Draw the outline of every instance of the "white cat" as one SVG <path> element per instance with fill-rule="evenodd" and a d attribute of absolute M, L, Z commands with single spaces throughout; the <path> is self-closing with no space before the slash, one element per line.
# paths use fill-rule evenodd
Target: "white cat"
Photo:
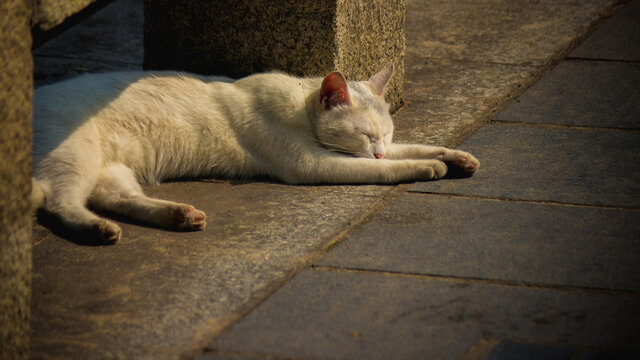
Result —
<path fill-rule="evenodd" d="M 440 178 L 446 174 L 448 165 L 457 167 L 470 175 L 478 169 L 479 163 L 471 154 L 442 147 L 392 144 L 393 123 L 384 96 L 384 88 L 392 74 L 391 67 L 372 76 L 368 81 L 347 83 L 340 73 L 334 72 L 323 78 L 299 78 L 279 73 L 258 74 L 238 80 L 170 72 L 128 72 L 87 75 L 37 89 L 34 98 L 34 163 L 33 200 L 35 205 L 55 215 L 70 229 L 88 231 L 107 242 L 114 242 L 121 238 L 121 227 L 87 210 L 87 205 L 162 226 L 198 230 L 205 229 L 206 214 L 189 205 L 150 198 L 143 194 L 140 184 L 154 184 L 166 179 L 210 177 L 238 177 L 269 176 L 291 184 L 330 183 L 393 183 Z"/>

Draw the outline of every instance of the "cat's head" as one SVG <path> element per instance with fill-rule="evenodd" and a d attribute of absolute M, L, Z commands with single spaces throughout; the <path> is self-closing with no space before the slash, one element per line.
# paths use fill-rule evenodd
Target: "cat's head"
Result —
<path fill-rule="evenodd" d="M 389 106 L 384 99 L 384 89 L 392 74 L 394 68 L 390 67 L 375 74 L 367 81 L 347 83 L 342 74 L 335 72 L 328 75 L 323 80 L 320 91 L 318 113 L 314 122 L 314 128 L 317 138 L 325 147 L 355 156 L 380 159 L 384 158 L 388 145 L 392 142 L 393 125 L 389 110 Z"/>

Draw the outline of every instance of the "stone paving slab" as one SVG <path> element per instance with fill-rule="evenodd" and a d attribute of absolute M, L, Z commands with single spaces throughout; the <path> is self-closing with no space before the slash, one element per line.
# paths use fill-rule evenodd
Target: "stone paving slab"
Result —
<path fill-rule="evenodd" d="M 640 24 L 637 19 L 640 19 L 640 1 L 635 0 L 629 2 L 616 12 L 614 16 L 607 21 L 582 44 L 569 54 L 570 57 L 588 59 L 614 60 L 627 61 L 640 61 Z"/>
<path fill-rule="evenodd" d="M 640 291 L 640 223 L 640 210 L 626 210 L 524 203 L 447 197 L 413 193 L 401 196 L 386 206 L 384 210 L 315 264 L 342 268 L 376 270 L 418 274 L 499 280 L 515 283 L 543 284 L 547 286 L 566 286 Z"/>
<path fill-rule="evenodd" d="M 619 63 L 603 62 L 566 61 L 561 63 L 548 74 L 516 99 L 495 117 L 496 120 L 520 122 L 635 129 L 640 128 L 640 87 L 640 65 Z"/>
<path fill-rule="evenodd" d="M 150 196 L 193 204 L 208 214 L 208 226 L 203 232 L 174 232 L 118 221 L 123 229 L 123 239 L 114 246 L 79 246 L 83 239 L 71 238 L 63 239 L 38 224 L 34 230 L 34 256 L 31 354 L 32 358 L 93 358 L 97 353 L 105 357 L 169 359 L 193 355 L 203 348 L 216 333 L 236 320 L 239 315 L 297 269 L 304 266 L 345 228 L 368 212 L 370 208 L 389 187 L 373 186 L 292 186 L 270 183 L 205 181 L 168 183 L 144 189 Z"/>
<path fill-rule="evenodd" d="M 102 72 L 118 70 L 142 70 L 142 26 L 143 22 L 142 7 L 142 0 L 116 0 L 106 6 L 102 9 L 68 30 L 34 50 L 34 76 L 37 87 L 46 84 L 74 77 L 85 72 Z"/>
<path fill-rule="evenodd" d="M 490 118 L 514 96 L 533 83 L 540 69 L 533 66 L 502 65 L 473 62 L 455 62 L 443 60 L 424 60 L 417 57 L 408 55 L 405 67 L 406 77 L 405 83 L 406 91 L 405 99 L 407 104 L 394 118 L 394 140 L 404 143 L 420 143 L 453 146 L 475 129 L 474 125 Z"/>
<path fill-rule="evenodd" d="M 587 349 L 581 351 L 577 351 L 565 346 L 551 346 L 512 341 L 502 341 L 485 357 L 477 357 L 474 359 L 493 360 L 594 360 L 633 360 L 638 358 L 640 354 L 636 351 L 600 352 Z M 461 360 L 467 360 L 467 358 L 462 358 Z"/>
<path fill-rule="evenodd" d="M 562 56 L 572 42 L 586 34 L 592 23 L 611 12 L 616 1 L 610 0 L 581 1 L 567 0 L 544 0 L 538 1 L 514 0 L 474 0 L 429 2 L 427 7 L 422 1 L 406 0 L 407 19 L 407 28 L 424 24 L 434 24 L 430 26 L 421 26 L 425 30 L 418 32 L 407 32 L 407 55 L 414 51 L 422 58 L 429 58 L 509 64 L 545 65 Z"/>
<path fill-rule="evenodd" d="M 142 69 L 141 65 L 121 63 L 106 62 L 83 59 L 69 58 L 60 59 L 59 57 L 39 56 L 34 56 L 34 80 L 36 88 L 45 85 L 68 79 L 87 73 L 98 73 L 114 71 L 133 71 Z"/>
<path fill-rule="evenodd" d="M 174 183 L 144 189 L 150 195 L 192 203 L 206 211 L 209 216 L 209 227 L 203 233 L 177 233 L 120 222 L 125 232 L 123 241 L 114 247 L 80 246 L 62 239 L 39 225 L 35 226 L 33 335 L 32 342 L 33 357 L 63 358 L 76 357 L 165 358 L 186 357 L 201 350 L 215 336 L 245 313 L 347 230 L 361 220 L 390 187 L 290 187 L 278 183 L 214 182 Z M 484 1 L 484 11 L 470 12 L 472 1 L 458 1 L 466 10 L 455 14 L 477 15 L 472 32 L 485 31 L 481 36 L 469 37 L 459 17 L 449 20 L 442 11 L 436 21 L 421 21 L 421 14 L 427 14 L 445 2 L 408 0 L 407 35 L 412 39 L 420 37 L 410 34 L 436 30 L 448 34 L 456 33 L 455 42 L 466 38 L 467 54 L 497 43 L 485 53 L 507 51 L 512 55 L 493 57 L 518 62 L 513 67 L 494 64 L 507 72 L 503 80 L 490 63 L 481 66 L 472 62 L 485 62 L 481 57 L 443 62 L 450 77 L 455 69 L 467 68 L 469 83 L 462 78 L 455 82 L 461 87 L 483 86 L 481 92 L 463 92 L 458 88 L 448 87 L 441 91 L 453 91 L 456 97 L 440 91 L 425 101 L 415 102 L 395 118 L 408 123 L 398 126 L 398 140 L 423 140 L 450 145 L 460 135 L 441 130 L 461 131 L 478 119 L 488 119 L 501 104 L 491 107 L 491 101 L 501 101 L 500 97 L 519 92 L 517 85 L 527 86 L 550 63 L 601 14 L 606 13 L 613 1 L 598 0 L 580 7 L 568 0 L 561 2 L 568 7 L 558 12 L 582 14 L 552 18 L 566 25 L 542 26 L 542 30 L 521 32 L 515 35 L 488 29 L 512 16 L 524 27 L 540 26 L 539 17 L 528 23 L 525 14 L 516 14 L 511 3 L 498 0 Z M 89 19 L 90 25 L 79 25 L 60 36 L 62 43 L 36 49 L 36 77 L 39 85 L 87 71 L 137 69 L 142 60 L 140 51 L 142 17 L 125 20 L 134 26 L 124 31 L 118 18 L 128 18 L 127 12 L 141 10 L 140 1 L 118 0 L 112 3 L 120 8 L 102 17 L 97 13 Z M 450 43 L 415 42 L 408 44 L 407 63 L 416 64 L 438 52 L 431 52 L 432 46 L 448 48 Z M 442 72 L 431 62 L 412 76 Z M 502 5 L 512 12 L 502 19 L 492 16 Z M 463 109 L 462 126 L 450 127 L 449 122 L 461 120 L 453 115 Z M 520 36 L 535 35 L 542 31 L 544 36 L 536 37 L 538 43 L 524 41 Z M 517 78 L 528 68 L 534 69 L 531 79 Z M 511 54 L 535 54 L 531 62 Z M 413 91 L 419 91 L 420 82 L 410 79 Z M 482 71 L 490 71 L 491 78 L 483 78 Z M 481 46 L 472 45 L 471 40 L 484 42 Z M 492 80 L 501 89 L 490 89 Z M 474 333 L 469 339 L 470 343 L 478 339 Z M 409 127 L 421 122 L 416 131 Z M 528 52 L 520 50 L 520 44 L 528 48 Z M 543 51 L 532 51 L 538 45 Z M 486 103 L 481 96 L 490 96 Z"/>
<path fill-rule="evenodd" d="M 548 346 L 541 346 L 539 345 L 507 341 L 499 344 L 489 355 L 485 360 L 505 360 L 509 359 L 546 360 L 571 360 L 573 355 L 572 349 L 566 347 Z"/>
<path fill-rule="evenodd" d="M 640 303 L 637 296 L 614 296 L 606 294 L 507 286 L 397 275 L 306 270 L 297 275 L 242 320 L 222 334 L 209 348 L 210 353 L 199 359 L 216 359 L 215 353 L 232 354 L 240 359 L 244 355 L 266 354 L 273 356 L 323 359 L 457 359 L 482 336 L 506 340 L 526 339 L 531 343 L 549 346 L 613 350 L 620 349 L 638 349 L 637 335 L 640 330 Z"/>
<path fill-rule="evenodd" d="M 509 126 L 489 125 L 480 129 L 459 146 L 472 153 L 482 162 L 482 166 L 474 176 L 463 180 L 455 179 L 444 179 L 437 181 L 416 183 L 410 187 L 411 191 L 431 193 L 443 193 L 498 198 L 558 202 L 564 203 L 630 207 L 640 207 L 640 161 L 636 155 L 640 150 L 640 133 L 611 130 L 603 131 L 584 129 L 549 128 L 536 126 Z"/>

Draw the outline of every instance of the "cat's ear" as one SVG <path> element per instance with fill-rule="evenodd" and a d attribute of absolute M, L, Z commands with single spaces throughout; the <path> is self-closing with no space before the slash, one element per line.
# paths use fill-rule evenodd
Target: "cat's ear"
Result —
<path fill-rule="evenodd" d="M 375 94 L 379 96 L 383 96 L 385 87 L 387 84 L 393 73 L 393 65 L 388 67 L 371 76 L 368 82 L 370 83 Z"/>
<path fill-rule="evenodd" d="M 333 72 L 326 76 L 322 82 L 320 94 L 320 102 L 324 104 L 327 110 L 339 105 L 351 105 L 350 96 L 347 87 L 347 83 L 343 75 L 338 72 Z"/>

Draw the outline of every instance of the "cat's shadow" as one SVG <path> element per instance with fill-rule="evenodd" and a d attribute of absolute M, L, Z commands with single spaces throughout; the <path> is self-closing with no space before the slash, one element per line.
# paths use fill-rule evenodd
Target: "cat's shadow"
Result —
<path fill-rule="evenodd" d="M 87 246 L 104 246 L 117 244 L 112 242 L 108 242 L 101 239 L 94 233 L 89 231 L 76 230 L 70 229 L 61 221 L 59 217 L 44 210 L 39 209 L 36 214 L 36 221 L 55 235 L 63 239 L 78 245 Z M 119 223 L 138 226 L 144 228 L 148 228 L 179 233 L 193 231 L 160 226 L 158 225 L 141 221 L 115 213 L 93 209 L 90 210 L 100 216 Z"/>
<path fill-rule="evenodd" d="M 44 227 L 53 234 L 61 238 L 78 245 L 89 246 L 98 246 L 113 245 L 113 243 L 103 241 L 93 234 L 88 231 L 83 231 L 73 230 L 64 225 L 58 216 L 52 214 L 44 210 L 39 209 L 36 214 L 36 220 L 38 224 Z"/>
<path fill-rule="evenodd" d="M 466 172 L 462 169 L 458 167 L 450 166 L 449 165 L 448 170 L 447 174 L 440 180 L 447 180 L 464 179 L 472 177 L 473 175 Z"/>
<path fill-rule="evenodd" d="M 47 229 L 52 233 L 57 236 L 78 245 L 87 246 L 99 246 L 114 245 L 115 243 L 103 241 L 90 231 L 83 231 L 73 230 L 64 225 L 60 218 L 40 208 L 36 214 L 36 219 L 39 224 Z M 141 227 L 173 232 L 186 232 L 190 231 L 161 226 L 154 224 L 141 221 L 122 215 L 116 213 L 99 210 L 93 208 L 90 210 L 101 216 L 117 222 Z M 336 184 L 290 185 L 276 179 L 265 177 L 260 177 L 256 178 L 236 179 L 228 179 L 229 183 L 234 186 L 248 185 L 258 183 L 263 183 L 287 186 L 336 186 Z M 452 167 L 449 171 L 441 180 L 451 180 L 462 179 L 471 177 L 471 175 L 458 168 Z"/>

